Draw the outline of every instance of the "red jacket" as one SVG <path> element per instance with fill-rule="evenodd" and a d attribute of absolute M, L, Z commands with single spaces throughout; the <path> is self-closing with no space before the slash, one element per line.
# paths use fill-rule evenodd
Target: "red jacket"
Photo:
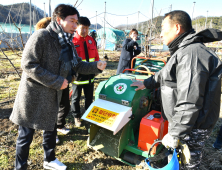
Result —
<path fill-rule="evenodd" d="M 84 45 L 84 41 L 86 41 L 89 58 L 89 62 L 99 61 L 99 56 L 95 41 L 92 37 L 87 35 L 86 37 L 82 37 L 76 32 L 74 36 L 73 41 L 74 44 L 79 57 L 81 57 L 83 62 L 84 61 L 87 62 L 86 60 L 85 53 Z M 94 74 L 86 75 L 78 74 L 76 75 L 76 79 L 77 80 L 73 81 L 73 84 L 81 85 L 84 84 L 89 84 L 89 82 L 90 78 L 92 83 L 94 79 Z"/>
<path fill-rule="evenodd" d="M 74 38 L 73 37 L 73 42 L 75 46 L 77 52 L 79 56 L 80 57 L 81 57 L 83 61 L 86 61 L 85 54 L 84 45 L 84 41 L 86 41 L 89 57 L 89 62 L 99 61 L 99 56 L 98 51 L 97 49 L 95 40 L 90 36 L 87 35 L 86 37 L 81 37 L 76 31 Z"/>

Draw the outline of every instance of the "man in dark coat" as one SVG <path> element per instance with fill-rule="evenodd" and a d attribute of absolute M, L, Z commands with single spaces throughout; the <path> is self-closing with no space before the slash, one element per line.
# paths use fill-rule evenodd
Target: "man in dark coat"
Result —
<path fill-rule="evenodd" d="M 122 49 L 121 54 L 118 65 L 117 69 L 117 73 L 115 74 L 119 74 L 122 73 L 124 69 L 128 69 L 131 68 L 131 62 L 133 58 L 141 53 L 141 51 L 139 47 L 137 42 L 136 42 L 138 34 L 138 31 L 136 29 L 132 29 L 129 34 L 129 38 L 125 39 L 122 45 Z"/>
<path fill-rule="evenodd" d="M 185 11 L 173 11 L 164 15 L 165 17 L 162 23 L 162 29 L 161 36 L 164 42 L 169 48 L 171 57 L 165 67 L 154 75 L 143 82 L 135 82 L 130 86 L 138 86 L 137 90 L 145 88 L 153 89 L 154 88 L 161 87 L 161 97 L 163 109 L 162 113 L 164 118 L 168 120 L 169 124 L 168 129 L 168 134 L 164 136 L 162 142 L 166 147 L 177 148 L 179 140 L 186 142 L 191 152 L 191 158 L 189 163 L 185 164 L 183 168 L 189 169 L 199 169 L 199 167 L 202 155 L 202 151 L 205 142 L 208 138 L 219 116 L 220 106 L 221 84 L 222 65 L 221 61 L 213 51 L 206 47 L 203 43 L 218 41 L 222 39 L 222 32 L 215 29 L 207 29 L 197 33 L 193 30 L 190 17 Z"/>
<path fill-rule="evenodd" d="M 106 63 L 101 61 L 89 63 L 83 62 L 81 58 L 78 56 L 76 51 L 72 42 L 73 34 L 76 28 L 79 15 L 78 11 L 70 5 L 60 4 L 54 9 L 52 21 L 46 29 L 40 29 L 31 36 L 26 44 L 21 61 L 21 66 L 23 70 L 21 81 L 19 87 L 10 119 L 14 123 L 19 125 L 19 134 L 16 145 L 16 155 L 15 168 L 16 170 L 27 169 L 27 161 L 29 153 L 29 148 L 32 141 L 35 129 L 39 129 L 44 130 L 43 137 L 44 159 L 43 167 L 46 169 L 66 169 L 66 166 L 55 158 L 56 134 L 56 124 L 59 105 L 62 95 L 62 90 L 68 87 L 68 81 L 66 78 L 71 74 L 71 70 L 84 74 L 97 73 L 106 68 Z"/>

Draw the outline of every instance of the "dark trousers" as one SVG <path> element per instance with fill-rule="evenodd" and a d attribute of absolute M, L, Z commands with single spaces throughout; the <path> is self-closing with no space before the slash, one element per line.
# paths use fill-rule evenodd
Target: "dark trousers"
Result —
<path fill-rule="evenodd" d="M 186 142 L 189 148 L 191 156 L 189 164 L 186 164 L 180 169 L 185 170 L 199 170 L 199 168 L 201 161 L 202 155 L 202 151 L 205 145 L 205 141 L 209 138 L 211 131 L 209 130 L 197 129 L 193 129 L 190 134 L 191 135 L 188 135 L 182 140 Z"/>
<path fill-rule="evenodd" d="M 18 134 L 19 133 L 17 140 L 16 147 L 16 154 L 15 169 L 18 170 L 26 170 L 27 168 L 27 160 L 29 155 L 29 151 L 30 145 L 33 139 L 33 137 L 35 130 L 33 129 L 21 126 L 19 126 Z M 43 134 L 43 141 L 44 157 L 44 161 L 48 161 L 49 162 L 55 160 L 55 151 L 54 151 L 56 144 L 56 135 L 57 133 L 56 128 L 56 124 L 53 131 L 44 131 Z"/>
<path fill-rule="evenodd" d="M 217 149 L 221 149 L 222 145 L 222 125 L 221 125 L 219 133 L 216 140 L 214 144 L 214 147 Z"/>
<path fill-rule="evenodd" d="M 94 83 L 89 84 L 79 85 L 72 84 L 72 90 L 73 90 L 71 102 L 71 111 L 73 115 L 75 118 L 79 118 L 81 117 L 80 110 L 80 99 L 82 90 L 83 88 L 85 99 L 85 110 L 91 105 L 93 98 Z"/>
<path fill-rule="evenodd" d="M 69 93 L 69 85 L 67 88 L 63 90 L 60 104 L 58 114 L 57 124 L 57 128 L 63 128 L 66 123 L 65 119 L 69 112 L 70 108 Z"/>

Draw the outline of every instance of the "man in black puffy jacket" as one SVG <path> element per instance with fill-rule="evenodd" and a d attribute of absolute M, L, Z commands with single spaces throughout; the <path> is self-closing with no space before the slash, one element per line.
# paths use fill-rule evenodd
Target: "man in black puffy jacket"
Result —
<path fill-rule="evenodd" d="M 219 117 L 220 106 L 221 84 L 222 63 L 215 53 L 205 46 L 204 43 L 222 40 L 222 32 L 215 29 L 207 29 L 197 33 L 192 29 L 192 25 L 190 17 L 185 11 L 173 11 L 166 14 L 162 24 L 162 28 L 161 37 L 166 45 L 169 47 L 171 57 L 165 67 L 154 75 L 143 82 L 135 82 L 130 86 L 138 86 L 137 90 L 145 88 L 153 89 L 154 88 L 161 87 L 161 97 L 163 109 L 163 116 L 169 123 L 168 130 L 168 134 L 164 136 L 162 143 L 167 147 L 176 148 L 180 140 L 184 141 L 187 143 L 191 153 L 191 158 L 189 163 L 183 167 L 187 169 L 198 169 L 201 161 L 203 147 L 206 140 L 210 134 Z"/>
<path fill-rule="evenodd" d="M 141 49 L 139 47 L 137 42 L 136 42 L 138 35 L 138 31 L 135 29 L 131 29 L 131 31 L 129 33 L 129 38 L 126 38 L 123 43 L 122 46 L 121 54 L 118 65 L 117 69 L 117 73 L 115 74 L 119 74 L 122 73 L 124 69 L 131 69 L 131 62 L 133 58 L 141 53 Z M 133 66 L 135 64 L 134 62 Z"/>

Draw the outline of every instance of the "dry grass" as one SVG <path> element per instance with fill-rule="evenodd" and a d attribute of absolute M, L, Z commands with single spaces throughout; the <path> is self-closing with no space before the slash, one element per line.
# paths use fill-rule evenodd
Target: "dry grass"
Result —
<path fill-rule="evenodd" d="M 71 129 L 71 133 L 65 136 L 59 133 L 59 137 L 61 142 L 56 148 L 56 157 L 68 166 L 68 170 L 74 169 L 75 170 L 79 169 L 82 170 L 125 170 L 134 170 L 137 168 L 130 167 L 108 156 L 101 152 L 96 151 L 89 149 L 86 145 L 86 141 L 88 137 L 88 130 L 89 124 L 84 121 L 82 122 L 83 126 L 79 128 L 74 126 L 73 117 L 69 114 L 66 119 L 67 127 Z M 18 130 L 17 132 L 18 127 L 9 121 L 8 118 L 12 110 L 13 104 L 11 104 L 0 107 L 0 169 L 10 170 L 14 168 L 15 153 L 15 149 Z M 220 119 L 212 132 L 211 137 L 207 140 L 205 148 L 204 147 L 203 161 L 201 165 L 201 170 L 216 170 L 222 169 L 222 151 L 217 151 L 212 148 L 212 145 L 216 138 L 219 128 L 222 123 L 222 113 Z M 28 167 L 29 170 L 37 170 L 42 169 L 43 159 L 42 136 L 42 131 L 37 130 L 34 136 L 33 141 L 30 148 L 30 155 L 28 161 L 29 166 Z M 103 73 L 99 74 L 95 80 L 95 88 L 98 86 L 99 82 L 109 78 L 110 76 L 115 75 L 118 62 L 120 54 L 120 52 L 105 52 L 108 54 L 107 69 Z M 2 87 L 3 82 L 5 82 L 4 87 L 8 85 L 12 86 L 14 82 L 15 90 L 18 86 L 19 81 L 16 76 L 17 75 L 3 74 L 5 75 L 0 77 L 5 81 L 0 82 Z M 82 112 L 84 112 L 83 108 L 84 104 L 83 100 L 81 100 L 81 104 Z M 104 60 L 102 56 L 102 52 L 100 52 L 101 60 Z"/>
<path fill-rule="evenodd" d="M 17 74 L 12 66 L 6 57 L 0 52 L 0 89 L 1 87 L 0 96 L 0 103 L 5 101 L 10 100 L 15 97 L 20 80 L 19 76 Z M 21 59 L 21 58 L 16 55 L 15 55 L 10 51 L 5 51 L 5 53 L 9 58 L 16 68 L 21 73 L 20 65 Z"/>
<path fill-rule="evenodd" d="M 59 133 L 60 143 L 56 148 L 56 157 L 68 166 L 68 170 L 75 169 L 111 169 L 133 169 L 127 166 L 116 160 L 108 156 L 103 153 L 92 150 L 87 148 L 86 141 L 88 137 L 88 130 L 89 124 L 86 122 L 82 122 L 83 126 L 79 128 L 75 127 L 74 124 L 73 117 L 69 114 L 66 118 L 66 126 L 71 129 L 71 133 L 65 136 Z M 11 104 L 0 107 L 0 169 L 6 169 L 10 170 L 14 168 L 15 153 L 15 149 L 18 130 L 16 129 L 19 128 L 8 120 L 13 104 Z M 33 170 L 37 170 L 42 169 L 43 160 L 42 135 L 42 131 L 36 130 L 30 149 L 29 157 L 28 162 L 28 169 Z M 118 62 L 119 52 L 115 53 L 108 53 L 109 60 L 107 62 L 107 70 L 103 71 L 103 73 L 99 74 L 95 80 L 95 90 L 99 83 L 99 82 L 109 78 L 111 76 L 116 74 L 116 69 Z M 19 82 L 14 75 L 4 76 L 4 83 L 10 82 L 10 86 L 12 83 L 16 78 L 15 82 Z M 81 106 L 82 112 L 85 112 L 83 108 L 84 104 L 83 100 L 81 100 Z M 100 60 L 104 60 L 102 56 Z"/>

